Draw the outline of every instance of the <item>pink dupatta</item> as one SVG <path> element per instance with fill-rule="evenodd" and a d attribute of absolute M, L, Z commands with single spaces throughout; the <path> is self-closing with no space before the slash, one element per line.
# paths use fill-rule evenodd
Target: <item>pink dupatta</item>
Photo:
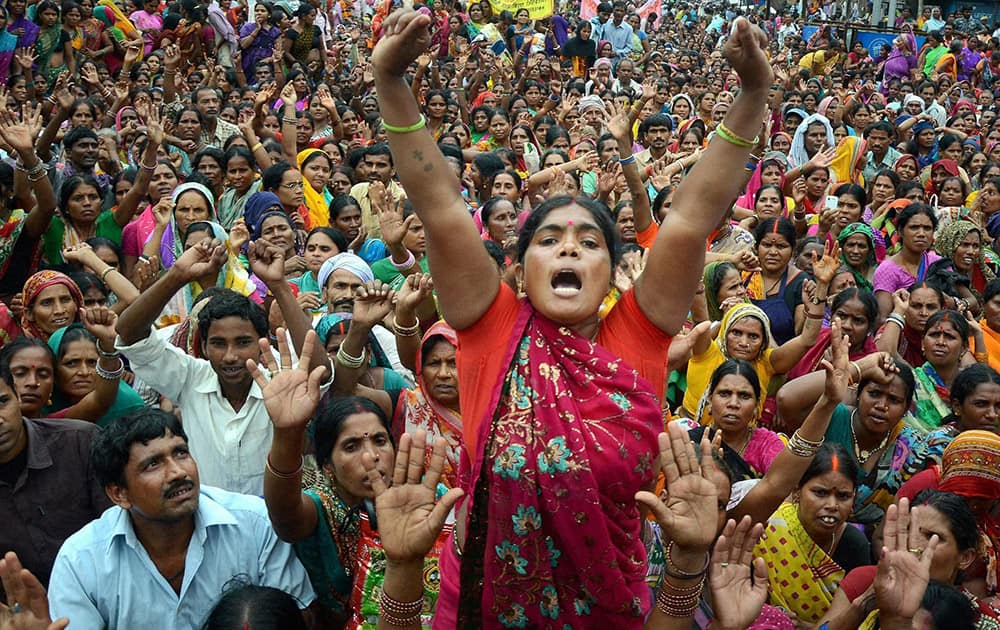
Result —
<path fill-rule="evenodd" d="M 633 495 L 653 482 L 658 433 L 663 430 L 661 411 L 653 387 L 628 365 L 601 346 L 551 322 L 523 301 L 506 361 L 511 367 L 494 393 L 496 416 L 481 423 L 471 478 L 474 482 L 465 549 L 462 555 L 458 627 L 499 628 L 506 627 L 591 628 L 610 623 L 622 627 L 640 627 L 651 600 L 645 581 L 646 555 L 640 535 L 640 513 Z"/>

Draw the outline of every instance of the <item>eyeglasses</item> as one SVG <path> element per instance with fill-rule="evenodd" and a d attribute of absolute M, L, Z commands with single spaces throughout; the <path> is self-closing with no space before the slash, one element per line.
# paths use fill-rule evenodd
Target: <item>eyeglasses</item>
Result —
<path fill-rule="evenodd" d="M 285 184 L 280 185 L 284 188 L 288 190 L 304 189 L 304 183 L 300 181 L 298 182 L 293 182 Z"/>

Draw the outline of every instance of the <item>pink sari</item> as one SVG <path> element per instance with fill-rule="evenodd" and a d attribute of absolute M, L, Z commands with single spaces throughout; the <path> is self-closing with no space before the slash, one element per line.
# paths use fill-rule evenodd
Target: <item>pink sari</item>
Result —
<path fill-rule="evenodd" d="M 495 417 L 481 423 L 472 472 L 465 492 L 471 497 L 466 544 L 461 563 L 461 594 L 458 600 L 458 627 L 496 628 L 521 627 L 641 627 L 651 599 L 645 582 L 646 554 L 640 537 L 641 519 L 633 494 L 653 483 L 658 433 L 663 430 L 662 415 L 654 388 L 631 367 L 603 347 L 547 320 L 523 301 L 505 363 L 511 366 L 493 394 Z M 442 573 L 454 574 L 456 559 L 450 548 L 442 560 Z M 448 586 L 442 583 L 442 600 Z"/>

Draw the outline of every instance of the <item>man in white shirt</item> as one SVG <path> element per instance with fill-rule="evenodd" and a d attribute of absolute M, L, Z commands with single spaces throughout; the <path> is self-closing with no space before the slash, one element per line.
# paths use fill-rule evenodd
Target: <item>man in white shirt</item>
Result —
<path fill-rule="evenodd" d="M 185 432 L 178 419 L 168 412 L 147 408 L 113 422 L 98 433 L 91 448 L 92 465 L 109 498 L 116 504 L 67 540 L 56 557 L 49 588 L 49 602 L 53 615 L 67 617 L 78 628 L 155 628 L 169 630 L 195 630 L 200 627 L 231 579 L 238 577 L 255 585 L 274 587 L 295 597 L 301 608 L 306 608 L 316 597 L 307 575 L 290 545 L 279 540 L 274 532 L 263 500 L 200 485 L 198 466 L 189 449 Z"/>
<path fill-rule="evenodd" d="M 216 278 L 227 255 L 226 244 L 206 239 L 183 254 L 166 273 L 120 316 L 117 326 L 119 336 L 116 345 L 139 378 L 180 407 L 195 458 L 202 463 L 202 475 L 207 483 L 235 492 L 262 495 L 264 463 L 271 444 L 272 430 L 261 392 L 246 367 L 247 361 L 258 361 L 261 351 L 257 340 L 268 337 L 267 315 L 247 297 L 228 290 L 211 298 L 191 325 L 198 329 L 200 358 L 192 357 L 152 332 L 151 327 L 166 303 L 190 283 L 209 277 Z M 299 307 L 284 276 L 284 260 L 281 251 L 258 240 L 248 251 L 255 275 L 266 283 L 280 308 L 297 353 L 301 353 L 306 333 L 311 327 L 310 319 Z M 331 365 L 325 352 L 315 352 L 311 368 Z"/>

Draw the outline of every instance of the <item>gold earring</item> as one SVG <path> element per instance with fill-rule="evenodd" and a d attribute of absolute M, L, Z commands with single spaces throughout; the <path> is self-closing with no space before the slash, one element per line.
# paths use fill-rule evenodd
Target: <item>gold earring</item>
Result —
<path fill-rule="evenodd" d="M 520 276 L 517 280 L 517 291 L 519 295 L 524 295 L 525 293 L 524 284 L 524 280 Z"/>

